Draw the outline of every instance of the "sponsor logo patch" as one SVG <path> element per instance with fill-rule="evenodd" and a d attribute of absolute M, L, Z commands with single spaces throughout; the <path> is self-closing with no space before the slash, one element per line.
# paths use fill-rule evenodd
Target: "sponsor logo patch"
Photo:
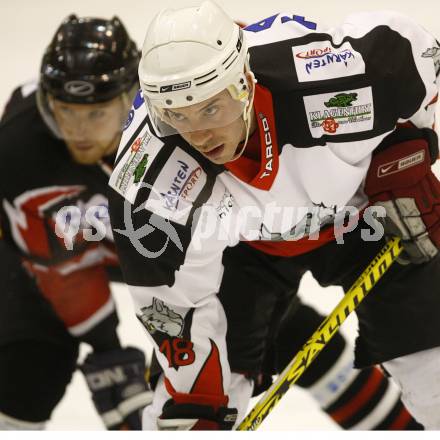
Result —
<path fill-rule="evenodd" d="M 333 47 L 331 41 L 324 41 L 310 43 L 306 45 L 292 47 L 294 61 L 299 83 L 300 82 L 324 80 L 361 74 L 365 73 L 365 63 L 360 53 L 354 50 L 349 42 L 344 43 L 341 47 L 337 48 Z"/>
<path fill-rule="evenodd" d="M 352 106 L 353 102 L 358 100 L 357 99 L 357 93 L 339 93 L 326 102 L 324 102 L 325 106 L 329 108 L 332 107 L 348 107 Z"/>
<path fill-rule="evenodd" d="M 141 160 L 137 166 L 134 171 L 134 183 L 138 184 L 141 180 L 145 173 L 147 167 L 148 161 L 148 154 L 144 154 Z"/>
<path fill-rule="evenodd" d="M 155 137 L 145 128 L 138 138 L 136 139 L 115 168 L 110 178 L 109 185 L 119 193 L 131 203 L 133 204 L 141 182 L 151 164 L 155 158 L 164 143 Z"/>
<path fill-rule="evenodd" d="M 260 175 L 260 179 L 270 176 L 273 170 L 273 149 L 272 138 L 269 123 L 267 118 L 264 114 L 260 113 L 259 116 L 264 131 L 265 153 L 265 168 L 264 172 Z"/>
<path fill-rule="evenodd" d="M 421 150 L 411 155 L 401 159 L 381 165 L 378 169 L 378 177 L 385 177 L 392 174 L 402 171 L 406 169 L 424 162 L 425 156 L 425 150 Z"/>
<path fill-rule="evenodd" d="M 325 134 L 335 135 L 336 134 L 344 134 L 372 130 L 374 121 L 374 110 L 372 92 L 371 86 L 361 89 L 351 90 L 346 92 L 322 94 L 303 97 L 310 131 L 313 138 L 319 138 Z"/>
<path fill-rule="evenodd" d="M 146 203 L 146 208 L 159 215 L 169 220 L 185 225 L 188 219 L 193 203 L 199 195 L 207 181 L 207 176 L 195 159 L 179 148 L 176 148 L 170 157 L 156 180 L 153 184 L 153 188 Z"/>

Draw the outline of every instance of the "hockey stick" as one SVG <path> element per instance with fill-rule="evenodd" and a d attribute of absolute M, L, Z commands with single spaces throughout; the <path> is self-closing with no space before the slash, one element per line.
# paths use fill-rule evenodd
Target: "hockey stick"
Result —
<path fill-rule="evenodd" d="M 237 430 L 256 430 L 281 399 L 291 386 L 295 383 L 338 330 L 347 317 L 361 302 L 401 253 L 402 247 L 399 238 L 393 238 L 385 245 L 347 292 L 344 297 L 304 345 L 300 352 L 296 355 L 237 428 Z"/>

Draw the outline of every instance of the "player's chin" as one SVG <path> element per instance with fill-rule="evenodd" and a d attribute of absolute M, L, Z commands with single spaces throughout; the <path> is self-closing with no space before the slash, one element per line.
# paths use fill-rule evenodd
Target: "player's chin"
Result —
<path fill-rule="evenodd" d="M 211 162 L 217 165 L 223 165 L 231 161 L 232 159 L 232 157 L 230 156 L 226 157 L 223 157 L 214 159 L 210 159 Z"/>
<path fill-rule="evenodd" d="M 73 160 L 77 163 L 83 165 L 93 165 L 97 163 L 102 157 L 102 152 L 95 149 L 85 150 L 87 151 L 77 149 L 70 147 L 69 151 Z"/>
<path fill-rule="evenodd" d="M 222 165 L 230 161 L 230 159 L 224 158 L 218 158 L 214 159 L 209 159 L 211 162 L 217 165 Z"/>

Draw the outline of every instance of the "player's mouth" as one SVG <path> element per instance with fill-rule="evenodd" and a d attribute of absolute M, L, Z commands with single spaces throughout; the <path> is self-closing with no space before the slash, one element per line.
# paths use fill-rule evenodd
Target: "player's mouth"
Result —
<path fill-rule="evenodd" d="M 212 160 L 216 160 L 217 159 L 223 154 L 224 148 L 225 147 L 224 144 L 220 144 L 222 145 L 216 147 L 207 152 L 202 153 L 208 158 Z"/>

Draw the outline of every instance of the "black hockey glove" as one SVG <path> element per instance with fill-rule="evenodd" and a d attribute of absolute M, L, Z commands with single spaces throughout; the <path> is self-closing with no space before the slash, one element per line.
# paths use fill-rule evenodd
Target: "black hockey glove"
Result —
<path fill-rule="evenodd" d="M 133 347 L 128 347 L 109 351 L 89 354 L 83 364 L 79 366 L 86 379 L 88 386 L 92 393 L 92 398 L 95 406 L 107 429 L 112 430 L 142 430 L 142 411 L 144 407 L 151 403 L 153 394 L 145 380 L 145 357 L 143 352 Z"/>
<path fill-rule="evenodd" d="M 436 256 L 440 247 L 440 182 L 431 170 L 431 166 L 438 157 L 438 141 L 434 131 L 426 129 L 422 130 L 414 128 L 401 128 L 384 140 L 382 147 L 373 157 L 366 179 L 365 192 L 368 196 L 371 203 L 385 208 L 386 216 L 381 221 L 384 225 L 386 235 L 401 237 L 404 251 L 398 261 L 404 264 L 411 262 L 416 264 L 427 262 Z"/>
<path fill-rule="evenodd" d="M 237 410 L 233 408 L 220 407 L 217 411 L 212 406 L 189 403 L 183 403 L 177 404 L 171 399 L 165 403 L 163 411 L 157 423 L 159 430 L 232 430 L 237 418 Z"/>

